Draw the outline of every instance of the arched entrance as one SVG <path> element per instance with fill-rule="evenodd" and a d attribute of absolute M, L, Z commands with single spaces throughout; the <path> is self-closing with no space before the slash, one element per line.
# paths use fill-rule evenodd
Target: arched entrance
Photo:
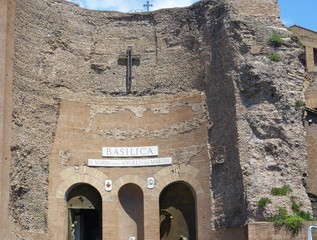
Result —
<path fill-rule="evenodd" d="M 195 198 L 190 188 L 182 182 L 177 182 L 171 184 L 164 188 L 160 195 L 160 239 L 163 240 L 179 240 L 177 239 L 184 240 L 196 240 L 196 219 L 195 202 Z"/>
<path fill-rule="evenodd" d="M 100 193 L 95 188 L 88 184 L 77 184 L 70 189 L 66 195 L 67 204 L 68 212 L 68 240 L 102 240 L 102 199 Z"/>
<path fill-rule="evenodd" d="M 135 184 L 130 183 L 121 187 L 118 194 L 120 203 L 121 203 L 122 209 L 119 210 L 119 222 L 120 220 L 119 229 L 119 239 L 128 239 L 131 237 L 135 237 L 135 239 L 142 240 L 144 239 L 144 206 L 143 191 L 139 186 Z"/>

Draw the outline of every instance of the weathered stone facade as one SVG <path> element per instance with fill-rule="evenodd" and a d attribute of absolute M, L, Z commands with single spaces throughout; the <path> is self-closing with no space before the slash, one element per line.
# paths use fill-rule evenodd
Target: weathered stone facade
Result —
<path fill-rule="evenodd" d="M 317 44 L 317 33 L 311 30 L 300 27 L 300 26 L 295 25 L 291 27 L 290 26 L 290 30 L 298 37 L 305 48 L 305 57 L 304 57 L 307 70 L 308 74 L 309 74 L 313 73 L 317 71 L 317 61 L 316 57 L 317 53 L 316 54 Z"/>
<path fill-rule="evenodd" d="M 306 72 L 297 58 L 303 51 L 279 19 L 279 10 L 276 0 L 257 1 L 235 0 L 201 1 L 188 8 L 159 10 L 155 12 L 130 14 L 89 11 L 61 0 L 18 0 L 1 2 L 1 35 L 0 78 L 3 91 L 1 98 L 1 192 L 1 235 L 11 239 L 64 239 L 70 236 L 67 202 L 70 192 L 80 184 L 88 184 L 99 192 L 102 203 L 102 239 L 124 239 L 137 234 L 139 239 L 160 239 L 160 210 L 160 196 L 165 189 L 175 183 L 182 183 L 190 189 L 195 199 L 195 239 L 256 239 L 243 227 L 249 222 L 262 220 L 276 212 L 280 205 L 290 209 L 292 199 L 300 203 L 307 212 L 312 210 L 305 190 L 307 153 L 302 111 L 295 106 L 296 100 L 304 99 L 303 90 Z M 104 145 L 117 147 L 124 146 L 159 146 L 159 157 L 172 157 L 173 165 L 129 168 L 97 168 L 86 165 L 89 158 L 101 158 L 101 149 Z M 124 54 L 128 46 L 132 46 L 134 53 L 141 55 L 140 66 L 133 66 L 132 94 L 125 93 L 125 67 L 117 63 L 119 55 Z M 139 192 L 143 203 L 136 201 L 130 207 L 143 210 L 128 214 L 121 190 L 129 191 L 126 186 Z M 293 191 L 286 197 L 271 196 L 271 188 L 289 185 Z M 284 36 L 284 44 L 279 47 L 270 46 L 267 41 L 274 31 Z M 260 197 L 270 197 L 272 203 L 263 211 L 257 206 Z M 268 56 L 273 50 L 281 55 L 281 62 L 271 62 Z M 146 182 L 147 177 L 154 177 L 156 184 L 155 189 L 147 189 Z M 113 181 L 113 191 L 104 191 L 104 182 L 107 178 Z"/>
<path fill-rule="evenodd" d="M 314 216 L 316 216 L 317 212 L 317 189 L 316 185 L 317 177 L 316 178 L 317 170 L 317 164 L 316 155 L 317 151 L 316 147 L 317 134 L 316 117 L 317 99 L 316 95 L 317 91 L 317 84 L 316 80 L 317 72 L 316 65 L 317 67 L 317 33 L 313 31 L 295 25 L 289 28 L 299 40 L 305 49 L 305 51 L 302 55 L 302 61 L 305 67 L 307 72 L 305 88 L 305 106 L 306 112 L 305 119 L 305 123 L 308 154 L 308 167 L 307 188 L 307 192 L 309 193 L 313 208 Z"/>

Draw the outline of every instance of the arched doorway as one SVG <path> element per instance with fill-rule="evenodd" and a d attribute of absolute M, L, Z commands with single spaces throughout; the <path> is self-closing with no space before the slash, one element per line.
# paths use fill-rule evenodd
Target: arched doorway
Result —
<path fill-rule="evenodd" d="M 164 188 L 160 195 L 160 227 L 160 239 L 163 240 L 179 240 L 177 239 L 184 240 L 196 240 L 196 217 L 195 202 L 195 198 L 190 188 L 182 182 L 177 182 L 171 184 Z"/>
<path fill-rule="evenodd" d="M 77 184 L 70 189 L 66 195 L 67 204 L 68 212 L 68 240 L 102 240 L 102 199 L 100 193 L 95 188 L 88 184 Z"/>
<path fill-rule="evenodd" d="M 119 229 L 119 239 L 129 239 L 135 237 L 135 239 L 142 240 L 144 239 L 144 206 L 143 191 L 139 186 L 135 184 L 129 183 L 121 187 L 118 194 L 120 203 L 121 203 L 122 209 L 119 210 L 119 222 L 120 220 Z"/>

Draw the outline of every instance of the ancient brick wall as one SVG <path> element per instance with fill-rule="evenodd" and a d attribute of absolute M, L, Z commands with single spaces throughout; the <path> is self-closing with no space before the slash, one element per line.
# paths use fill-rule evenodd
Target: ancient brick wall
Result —
<path fill-rule="evenodd" d="M 103 181 L 88 181 L 96 185 L 101 192 L 104 204 L 103 217 L 104 237 L 110 239 L 125 239 L 138 233 L 143 226 L 142 221 L 139 220 L 133 224 L 133 220 L 144 218 L 144 239 L 158 239 L 158 230 L 157 225 L 159 214 L 158 197 L 161 189 L 176 180 L 188 182 L 194 188 L 197 202 L 198 239 L 206 239 L 211 232 L 207 230 L 211 224 L 209 219 L 211 203 L 210 188 L 210 161 L 208 156 L 207 133 L 208 120 L 206 113 L 204 96 L 198 93 L 177 94 L 173 96 L 137 97 L 105 98 L 101 101 L 89 102 L 62 100 L 59 118 L 50 158 L 49 208 L 48 217 L 50 234 L 54 235 L 56 239 L 65 237 L 62 230 L 67 223 L 59 216 L 67 213 L 63 205 L 58 204 L 64 197 L 66 191 L 73 183 L 101 175 L 113 180 L 113 190 L 110 194 L 104 191 Z M 87 168 L 84 175 L 80 170 L 74 174 L 74 166 L 81 167 L 87 165 L 87 159 L 101 159 L 101 146 L 159 146 L 159 157 L 173 156 L 173 166 L 165 166 L 122 168 Z M 120 189 L 129 183 L 137 184 L 141 189 L 144 196 L 144 212 L 135 208 L 141 203 L 132 205 L 134 219 L 128 215 L 126 199 L 115 200 L 120 196 Z M 150 176 L 154 176 L 157 186 L 153 189 L 146 189 L 145 179 Z M 134 227 L 140 223 L 138 230 Z"/>
<path fill-rule="evenodd" d="M 160 191 L 170 183 L 180 180 L 190 184 L 197 194 L 198 234 L 208 234 L 205 229 L 221 229 L 211 234 L 220 239 L 230 238 L 235 231 L 239 231 L 239 238 L 246 238 L 245 229 L 236 230 L 250 220 L 260 220 L 273 214 L 280 205 L 290 208 L 291 198 L 302 204 L 305 211 L 312 210 L 304 187 L 306 168 L 306 149 L 301 111 L 294 107 L 295 99 L 303 99 L 303 69 L 297 59 L 300 51 L 298 44 L 289 39 L 290 33 L 279 23 L 277 1 L 202 1 L 188 8 L 174 9 L 145 13 L 125 14 L 113 12 L 88 11 L 61 0 L 17 0 L 14 50 L 13 95 L 10 184 L 10 224 L 19 239 L 48 237 L 59 240 L 67 234 L 64 225 L 66 217 L 65 195 L 69 188 L 80 182 L 89 183 L 101 192 L 103 201 L 109 204 L 105 213 L 116 217 L 103 219 L 103 225 L 110 239 L 117 239 L 119 216 L 117 203 L 112 199 L 117 199 L 119 188 L 128 182 L 140 185 L 144 193 L 145 215 L 144 229 L 151 227 L 158 217 L 148 213 L 160 211 L 157 201 Z M 104 142 L 119 146 L 150 143 L 162 145 L 162 154 L 171 155 L 175 158 L 176 164 L 166 168 L 100 170 L 87 167 L 87 159 L 92 155 L 97 156 Z M 128 46 L 133 46 L 133 53 L 141 55 L 140 65 L 133 67 L 132 94 L 125 93 L 125 66 L 119 65 L 118 56 L 125 53 Z M 287 40 L 284 45 L 276 49 L 267 44 L 267 40 L 277 28 Z M 282 198 L 270 195 L 271 187 L 279 187 L 287 184 L 293 189 L 291 195 Z M 157 192 L 151 193 L 144 186 L 144 178 L 154 174 L 159 180 Z M 104 191 L 103 181 L 109 177 L 115 180 L 116 189 L 110 196 Z M 270 197 L 273 201 L 264 212 L 258 210 L 257 201 L 264 196 Z M 277 51 L 283 59 L 278 63 L 271 62 L 267 55 L 272 51 Z M 145 239 L 155 238 L 159 230 L 152 228 L 145 232 Z M 205 215 L 207 209 L 211 210 L 211 217 Z M 224 228 L 234 228 L 226 233 Z"/>
<path fill-rule="evenodd" d="M 308 76 L 309 81 L 309 85 L 305 89 L 305 106 L 310 109 L 315 109 L 317 106 L 317 101 L 316 94 L 317 90 L 316 77 L 316 56 L 314 56 L 314 52 L 316 52 L 317 46 L 317 33 L 313 31 L 294 25 L 290 29 L 303 45 L 305 58 L 306 68 Z M 316 127 L 316 114 L 311 111 L 305 111 L 305 127 L 307 134 L 306 136 L 308 152 L 308 166 L 307 191 L 312 195 L 312 200 L 313 208 L 316 208 L 316 201 L 315 199 L 317 194 L 316 181 L 317 165 L 316 152 L 317 154 L 316 139 L 317 134 Z M 316 216 L 316 211 L 314 211 L 314 216 Z"/>
<path fill-rule="evenodd" d="M 1 210 L 0 219 L 0 225 L 2 226 L 0 230 L 0 235 L 10 237 L 11 233 L 9 223 L 9 211 L 8 207 L 9 203 L 9 185 L 10 179 L 9 175 L 10 171 L 10 144 L 11 122 L 11 102 L 12 98 L 11 89 L 12 89 L 13 61 L 14 51 L 13 53 L 14 35 L 15 1 L 1 1 L 0 4 L 0 206 Z"/>
<path fill-rule="evenodd" d="M 181 120 L 181 112 L 172 113 L 180 120 L 165 123 L 156 116 L 143 120 L 139 125 L 144 133 L 125 124 L 123 117 L 129 122 L 134 115 L 122 114 L 115 118 L 116 104 L 125 99 L 125 67 L 118 64 L 119 55 L 124 54 L 128 46 L 132 46 L 134 53 L 142 55 L 140 65 L 133 67 L 133 76 L 131 102 L 135 101 L 141 106 L 149 103 L 141 97 L 154 98 L 158 94 L 164 94 L 166 99 L 178 92 L 185 92 L 189 94 L 204 81 L 204 61 L 200 56 L 204 50 L 198 30 L 202 23 L 200 8 L 207 8 L 204 5 L 197 9 L 166 10 L 156 13 L 132 14 L 86 11 L 63 1 L 22 1 L 17 3 L 17 24 L 15 48 L 16 52 L 13 103 L 14 101 L 12 133 L 11 192 L 11 216 L 19 233 L 30 230 L 40 232 L 47 232 L 48 221 L 55 219 L 55 213 L 60 217 L 63 212 L 55 211 L 60 205 L 53 201 L 49 202 L 47 197 L 55 192 L 60 172 L 69 165 L 67 164 L 61 168 L 55 166 L 57 160 L 54 151 L 66 156 L 69 151 L 71 155 L 79 152 L 68 144 L 74 144 L 80 148 L 96 146 L 96 139 L 83 137 L 77 138 L 80 142 L 57 135 L 58 129 L 62 127 L 59 119 L 63 116 L 65 99 L 91 104 L 91 102 L 109 102 L 112 97 L 114 108 L 112 118 L 98 122 L 97 127 L 107 129 L 108 125 L 116 130 L 108 129 L 109 133 L 105 132 L 102 138 L 114 138 L 118 135 L 127 136 L 126 145 L 130 139 L 150 136 L 160 138 L 170 138 L 174 135 L 168 131 L 152 132 L 161 125 L 168 124 L 175 125 L 177 134 L 191 132 L 202 119 L 190 121 Z M 205 159 L 207 166 L 198 168 L 208 171 L 200 176 L 204 179 L 204 189 L 210 191 L 210 165 L 205 148 Z M 84 153 L 72 157 L 71 165 L 81 165 L 88 159 Z M 109 176 L 113 178 L 133 173 L 127 169 Z M 82 111 L 86 108 L 82 106 L 80 112 L 76 113 L 82 122 L 86 115 Z M 51 235 L 65 233 L 52 228 Z M 57 150 L 53 147 L 60 141 L 64 144 Z M 65 115 L 70 122 L 76 115 Z M 207 133 L 200 138 L 207 144 Z M 74 110 L 76 104 L 71 104 L 67 107 Z M 212 201 L 208 201 L 204 208 L 208 208 Z M 186 146 L 184 139 L 182 141 L 174 140 Z M 119 143 L 108 141 L 108 144 L 118 145 Z M 105 214 L 105 221 L 110 225 Z M 64 222 L 57 218 L 57 223 Z M 163 153 L 169 154 L 166 148 Z M 100 146 L 94 151 L 100 151 Z M 206 226 L 206 222 L 199 227 Z M 150 123 L 149 129 L 145 126 Z M 110 233 L 115 230 L 108 229 Z M 210 125 L 207 121 L 204 125 Z M 129 128 L 131 133 L 126 132 Z M 140 112 L 149 111 L 145 109 Z"/>
<path fill-rule="evenodd" d="M 300 40 L 305 47 L 306 61 L 307 72 L 316 72 L 316 68 L 314 62 L 315 61 L 317 61 L 317 60 L 314 60 L 314 49 L 317 49 L 317 33 L 313 31 L 294 25 L 295 26 L 290 27 L 290 29 Z"/>
<path fill-rule="evenodd" d="M 308 164 L 309 168 L 308 169 L 307 190 L 308 192 L 317 196 L 317 189 L 316 185 L 317 177 L 316 179 L 317 163 L 316 157 L 317 149 L 316 143 L 317 137 L 317 119 L 315 114 L 307 111 L 305 121 L 305 126 L 307 134 L 307 139 L 308 153 Z"/>
<path fill-rule="evenodd" d="M 280 10 L 276 0 L 234 0 L 236 1 L 231 1 L 237 9 L 239 13 L 240 14 L 249 17 L 260 17 L 271 18 L 269 17 L 278 18 L 280 15 Z"/>
<path fill-rule="evenodd" d="M 263 222 L 259 222 L 257 223 L 250 223 L 248 226 L 248 233 L 249 239 L 255 240 L 269 240 L 267 239 L 278 240 L 291 239 L 298 240 L 307 239 L 308 231 L 308 227 L 311 226 L 316 226 L 316 222 L 307 222 L 303 223 L 298 235 L 292 236 L 289 230 L 284 227 L 280 228 L 276 227 L 271 223 Z M 313 240 L 316 236 L 317 235 L 313 235 Z"/>

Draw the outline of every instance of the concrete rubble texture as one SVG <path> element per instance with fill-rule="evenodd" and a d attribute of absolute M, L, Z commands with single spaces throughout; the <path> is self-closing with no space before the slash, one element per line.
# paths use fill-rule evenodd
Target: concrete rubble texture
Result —
<path fill-rule="evenodd" d="M 171 107 L 184 106 L 191 108 L 193 112 L 203 109 L 202 116 L 160 130 L 142 129 L 127 131 L 115 129 L 110 131 L 94 130 L 105 139 L 113 138 L 123 140 L 154 137 L 166 139 L 177 134 L 185 133 L 204 125 L 208 132 L 207 144 L 210 158 L 211 222 L 210 229 L 238 227 L 254 221 L 261 221 L 276 212 L 278 207 L 291 208 L 291 197 L 271 196 L 271 188 L 287 185 L 292 189 L 291 196 L 302 205 L 303 210 L 311 212 L 311 204 L 306 192 L 307 158 L 305 131 L 303 124 L 303 109 L 295 106 L 296 100 L 304 99 L 303 86 L 306 71 L 297 58 L 303 51 L 300 45 L 292 40 L 292 34 L 279 20 L 279 10 L 276 0 L 203 0 L 187 8 L 165 9 L 152 12 L 127 14 L 115 12 L 89 11 L 62 0 L 18 0 L 10 2 L 16 6 L 15 19 L 12 88 L 12 116 L 10 154 L 10 181 L 9 212 L 11 229 L 21 240 L 20 231 L 47 232 L 47 222 L 50 157 L 60 112 L 61 100 L 91 102 L 91 116 L 98 113 L 115 113 L 124 109 L 131 112 L 137 117 L 142 117 L 145 111 L 168 112 Z M 118 56 L 125 53 L 128 46 L 133 46 L 133 53 L 141 54 L 141 64 L 133 67 L 132 93 L 127 95 L 125 91 L 125 67 L 118 64 Z M 189 164 L 182 159 L 191 159 L 202 151 L 201 145 L 170 152 L 179 164 Z M 145 104 L 156 98 L 164 100 L 180 97 L 194 97 L 198 94 L 202 96 L 203 103 L 187 103 Z M 277 48 L 268 44 L 268 40 L 274 31 L 283 36 L 284 44 Z M 258 202 L 261 197 L 269 197 L 272 202 L 264 211 L 259 211 Z M 272 50 L 278 52 L 282 61 L 274 62 L 268 58 Z M 70 161 L 70 152 L 60 152 L 64 165 Z M 105 102 L 112 103 L 107 105 L 99 104 Z"/>

